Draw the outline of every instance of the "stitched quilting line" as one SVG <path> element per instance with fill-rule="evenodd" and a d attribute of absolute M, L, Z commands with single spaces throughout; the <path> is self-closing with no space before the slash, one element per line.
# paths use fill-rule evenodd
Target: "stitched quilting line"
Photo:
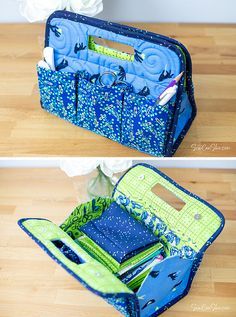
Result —
<path fill-rule="evenodd" d="M 127 71 L 126 70 L 126 75 L 129 76 L 136 76 L 146 81 L 146 82 L 148 86 L 148 82 L 154 83 L 157 88 L 157 86 L 162 87 L 163 92 L 168 85 L 173 79 L 169 79 L 168 82 L 163 83 L 158 81 L 156 82 L 149 79 L 147 79 L 144 77 L 139 76 L 135 73 L 131 73 Z M 101 72 L 108 71 L 110 71 L 112 67 L 108 67 L 103 65 L 102 66 L 92 61 L 87 61 L 85 58 L 84 60 L 80 58 L 79 60 L 82 60 L 83 62 L 87 62 L 99 67 L 101 70 Z M 65 57 L 72 61 L 77 61 L 77 59 L 71 56 L 67 56 Z M 63 58 L 64 58 L 64 54 L 62 54 L 58 53 L 57 55 L 61 57 L 57 59 L 59 60 Z M 76 73 L 76 71 L 71 72 L 65 71 L 62 68 L 61 72 L 66 73 Z M 117 72 L 118 72 L 118 70 L 112 69 L 112 71 Z M 116 67 L 120 65 L 117 62 Z M 83 69 L 79 70 L 81 71 L 85 70 Z M 73 68 L 71 65 L 70 67 L 73 69 Z M 155 97 L 151 97 L 149 98 L 153 98 Z M 130 83 L 131 85 L 133 84 L 131 83 Z M 137 92 L 136 94 L 138 94 Z M 157 76 L 158 78 L 158 75 Z"/>
<path fill-rule="evenodd" d="M 177 69 L 181 68 L 181 64 L 179 62 L 179 58 L 178 54 L 176 50 L 180 51 L 178 47 L 175 48 L 175 50 L 170 48 L 169 46 L 164 43 L 164 44 L 160 45 L 160 43 L 156 43 L 151 41 L 146 41 L 149 45 L 153 46 L 156 51 L 161 53 L 162 54 L 164 52 L 161 52 L 163 46 L 165 46 L 167 51 L 168 50 L 170 51 L 170 53 L 165 55 L 167 59 L 167 65 L 168 63 L 168 58 L 169 54 L 172 54 L 173 56 L 169 61 L 173 67 Z M 64 24 L 66 28 L 70 28 L 70 25 L 74 22 L 70 19 L 67 20 L 71 21 L 71 24 L 66 22 L 68 21 L 61 20 L 58 19 L 54 20 L 54 24 L 55 24 L 59 23 L 62 28 Z M 80 60 L 86 62 L 91 63 L 96 66 L 98 66 L 98 63 L 93 61 L 94 60 L 89 60 L 86 58 L 84 53 L 80 55 Z M 94 29 L 94 26 L 92 24 L 88 24 L 82 22 L 82 23 L 78 24 L 80 28 L 85 29 Z M 129 38 L 129 42 L 132 41 L 137 41 L 141 44 L 146 42 L 138 37 L 137 39 L 133 36 Z M 131 74 L 131 77 L 135 75 L 139 78 L 143 78 L 142 77 L 136 72 L 132 74 L 127 68 L 127 74 Z M 113 57 L 109 57 L 111 60 L 111 64 L 113 63 L 120 64 L 116 61 L 118 60 L 113 60 Z M 150 83 L 157 84 L 157 80 L 149 79 Z M 67 54 L 68 58 L 72 58 L 73 61 L 73 57 L 70 52 L 70 54 Z M 53 45 L 53 38 L 51 39 L 48 31 L 49 40 L 50 42 L 50 38 Z M 72 28 L 72 26 L 71 25 L 72 30 L 74 30 L 74 32 L 80 32 L 76 29 Z M 177 61 L 175 62 L 177 66 L 172 65 L 173 60 Z M 103 28 L 100 29 L 101 32 L 105 32 Z M 112 34 L 115 32 L 109 31 L 108 32 Z M 160 74 L 158 71 L 157 78 L 158 78 Z M 60 56 L 64 58 L 64 53 Z M 145 65 L 145 69 L 147 66 L 150 68 L 148 65 Z M 169 79 L 167 85 L 169 83 L 171 79 Z M 121 34 L 121 36 L 125 37 L 125 36 Z M 54 39 L 58 40 L 58 37 Z M 56 47 L 56 41 L 55 43 L 55 49 Z M 144 79 L 148 78 L 148 76 L 144 76 L 147 77 L 145 78 Z M 98 57 L 99 59 L 99 55 L 98 53 Z M 76 59 L 74 58 L 74 60 L 78 60 Z M 163 68 L 164 70 L 164 66 L 163 64 Z"/>

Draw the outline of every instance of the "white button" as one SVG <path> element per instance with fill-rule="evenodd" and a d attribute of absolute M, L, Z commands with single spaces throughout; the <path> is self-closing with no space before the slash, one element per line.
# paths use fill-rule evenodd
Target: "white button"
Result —
<path fill-rule="evenodd" d="M 141 175 L 138 177 L 140 180 L 144 180 L 145 179 L 145 175 L 141 174 L 143 175 Z"/>

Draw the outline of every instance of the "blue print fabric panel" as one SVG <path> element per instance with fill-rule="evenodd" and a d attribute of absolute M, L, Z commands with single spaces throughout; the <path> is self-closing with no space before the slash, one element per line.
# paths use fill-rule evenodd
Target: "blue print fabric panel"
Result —
<path fill-rule="evenodd" d="M 128 212 L 121 208 L 118 204 L 114 202 L 104 211 L 101 217 L 88 223 L 80 228 L 81 230 L 114 258 L 120 263 L 121 263 L 151 246 L 152 245 L 158 242 L 158 238 L 141 223 L 131 217 Z"/>
<path fill-rule="evenodd" d="M 128 317 L 138 317 L 137 313 L 138 307 L 138 301 L 133 298 L 132 299 L 122 296 L 112 296 L 114 297 L 109 296 L 109 298 L 107 295 L 102 298 L 106 301 L 111 305 L 117 309 L 123 316 Z"/>
<path fill-rule="evenodd" d="M 40 95 L 42 107 L 49 112 L 71 122 L 75 124 L 76 122 L 76 75 L 72 73 L 62 72 L 56 72 L 49 70 L 43 68 L 37 67 L 38 74 Z"/>
<path fill-rule="evenodd" d="M 166 258 L 166 259 L 154 267 L 144 281 L 137 294 L 139 300 L 140 308 L 140 317 L 148 317 L 155 313 L 157 313 L 160 308 L 162 308 L 174 299 L 179 296 L 183 294 L 188 284 L 192 267 L 193 265 L 193 260 L 185 259 L 181 258 L 177 256 Z"/>
<path fill-rule="evenodd" d="M 85 79 L 80 77 L 78 85 L 78 93 L 77 116 L 77 124 L 82 127 L 107 137 L 115 141 L 121 142 L 120 141 L 121 123 L 122 117 L 123 97 L 124 93 L 124 89 L 118 86 L 114 87 L 102 87 L 101 85 L 92 83 Z"/>
<path fill-rule="evenodd" d="M 155 99 L 143 97 L 133 93 L 126 93 L 124 99 L 124 110 L 122 120 L 122 143 L 125 145 L 136 148 L 141 151 L 157 156 L 161 156 L 164 150 L 166 142 L 169 124 L 172 117 L 171 115 L 173 110 L 174 101 L 169 102 L 166 106 L 159 106 Z"/>

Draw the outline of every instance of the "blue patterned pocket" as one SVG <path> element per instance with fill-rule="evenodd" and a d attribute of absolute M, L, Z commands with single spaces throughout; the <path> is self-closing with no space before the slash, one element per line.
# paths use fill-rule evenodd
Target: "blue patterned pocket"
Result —
<path fill-rule="evenodd" d="M 78 93 L 77 116 L 77 125 L 92 131 L 116 141 L 120 142 L 121 130 L 121 118 L 124 92 L 124 88 L 116 86 L 110 87 L 104 87 L 90 82 L 86 79 L 80 77 L 78 84 Z"/>
<path fill-rule="evenodd" d="M 130 93 L 126 92 L 124 98 L 124 108 L 122 118 L 122 144 L 126 145 L 147 153 L 157 156 L 163 156 L 164 154 L 165 145 L 170 115 L 169 113 L 170 103 L 165 106 L 160 106 L 156 103 L 156 99 L 141 96 L 134 93 Z"/>
<path fill-rule="evenodd" d="M 75 124 L 76 122 L 76 74 L 67 72 L 54 71 L 45 69 L 40 67 L 37 67 L 39 86 L 41 101 L 42 108 L 53 114 L 58 116 L 63 119 L 67 120 Z"/>

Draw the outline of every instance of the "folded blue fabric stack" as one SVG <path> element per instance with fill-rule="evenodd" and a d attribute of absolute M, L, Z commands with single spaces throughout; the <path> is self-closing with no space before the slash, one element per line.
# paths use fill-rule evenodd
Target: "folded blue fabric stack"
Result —
<path fill-rule="evenodd" d="M 103 213 L 100 218 L 93 220 L 79 228 L 83 232 L 108 253 L 116 260 L 121 263 L 127 260 L 148 248 L 158 242 L 158 238 L 141 223 L 131 217 L 127 211 L 120 207 L 117 203 L 113 202 Z"/>
<path fill-rule="evenodd" d="M 140 285 L 152 267 L 157 261 L 161 261 L 163 258 L 162 254 L 163 250 L 162 245 L 158 242 L 158 238 L 141 223 L 133 218 L 126 210 L 120 207 L 117 203 L 113 202 L 103 213 L 102 216 L 89 222 L 79 229 L 98 246 L 107 253 L 121 265 L 117 273 L 117 276 L 132 289 L 137 289 Z M 97 258 L 97 253 L 93 255 Z M 132 260 L 136 258 L 136 262 Z"/>

